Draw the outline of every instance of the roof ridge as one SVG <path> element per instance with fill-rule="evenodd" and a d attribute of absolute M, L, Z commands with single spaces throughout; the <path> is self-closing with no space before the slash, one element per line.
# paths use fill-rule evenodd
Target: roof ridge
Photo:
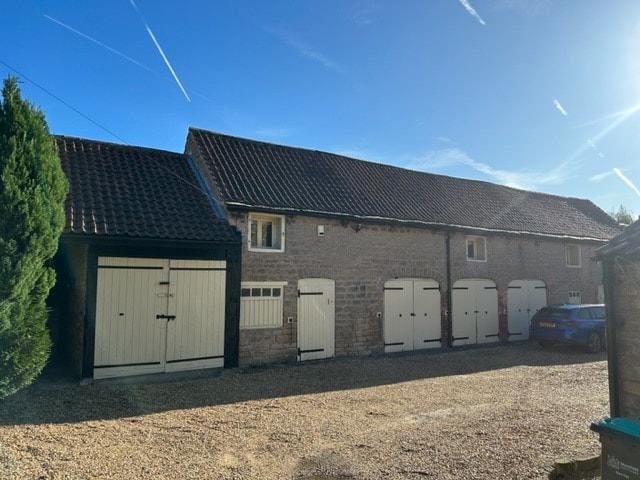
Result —
<path fill-rule="evenodd" d="M 134 150 L 143 150 L 151 152 L 168 154 L 181 156 L 184 157 L 189 157 L 186 153 L 151 147 L 134 145 L 127 143 L 118 143 L 110 141 L 90 139 L 82 137 L 73 136 L 57 134 L 52 134 L 53 137 L 63 140 L 79 141 L 83 143 L 98 144 L 120 148 L 126 148 Z"/>

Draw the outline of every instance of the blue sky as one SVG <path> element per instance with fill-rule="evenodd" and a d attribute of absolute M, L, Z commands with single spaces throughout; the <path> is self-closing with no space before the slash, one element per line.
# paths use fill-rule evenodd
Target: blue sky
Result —
<path fill-rule="evenodd" d="M 621 205 L 640 215 L 640 7 L 638 0 L 352 0 L 172 0 L 51 1 L 21 0 L 4 9 L 0 21 L 0 75 L 19 74 L 23 95 L 43 109 L 53 133 L 182 151 L 188 126 L 289 145 L 307 147 L 434 173 L 481 180 L 560 195 L 588 198 L 609 212 Z"/>

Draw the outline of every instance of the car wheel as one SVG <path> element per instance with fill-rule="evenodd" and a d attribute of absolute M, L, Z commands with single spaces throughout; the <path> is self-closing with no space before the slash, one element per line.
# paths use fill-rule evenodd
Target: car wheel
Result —
<path fill-rule="evenodd" d="M 539 340 L 538 344 L 544 348 L 549 348 L 553 346 L 553 342 L 552 342 L 548 340 Z"/>
<path fill-rule="evenodd" d="M 596 332 L 591 332 L 588 337 L 586 346 L 589 353 L 597 353 L 601 351 L 603 346 L 602 343 L 602 339 L 600 335 Z"/>

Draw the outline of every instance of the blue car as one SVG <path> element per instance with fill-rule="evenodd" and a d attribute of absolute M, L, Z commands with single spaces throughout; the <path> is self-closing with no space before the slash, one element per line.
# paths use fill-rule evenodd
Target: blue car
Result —
<path fill-rule="evenodd" d="M 602 350 L 605 344 L 605 308 L 603 304 L 559 304 L 544 307 L 537 312 L 531 320 L 530 331 L 530 338 L 536 340 L 544 347 L 548 347 L 558 344 L 564 344 L 583 345 L 590 353 L 596 353 Z"/>

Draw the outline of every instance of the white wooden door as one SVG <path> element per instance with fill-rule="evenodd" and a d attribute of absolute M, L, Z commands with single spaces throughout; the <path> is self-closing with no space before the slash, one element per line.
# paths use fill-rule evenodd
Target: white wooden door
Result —
<path fill-rule="evenodd" d="M 495 342 L 499 340 L 499 330 L 497 296 L 497 289 L 495 283 L 486 279 L 463 279 L 455 282 L 452 291 L 452 327 L 453 345 L 463 345 Z"/>
<path fill-rule="evenodd" d="M 418 279 L 414 281 L 414 328 L 413 343 L 414 349 L 433 348 L 441 347 L 441 301 L 439 283 L 431 279 Z"/>
<path fill-rule="evenodd" d="M 333 357 L 335 353 L 335 282 L 330 279 L 301 279 L 298 283 L 298 319 L 297 328 L 298 360 L 301 361 Z"/>
<path fill-rule="evenodd" d="M 529 331 L 530 321 L 533 315 L 541 308 L 546 305 L 546 286 L 541 280 L 529 279 L 522 279 L 509 282 L 507 297 L 508 326 L 509 340 L 525 340 L 529 338 Z"/>
<path fill-rule="evenodd" d="M 222 366 L 224 353 L 225 277 L 225 262 L 109 257 L 98 257 L 96 312 L 96 326 L 94 350 L 94 379 Z"/>
<path fill-rule="evenodd" d="M 384 332 L 385 352 L 394 352 L 418 349 L 439 347 L 441 334 L 440 297 L 438 281 L 430 279 L 393 279 L 385 283 L 384 292 Z"/>
<path fill-rule="evenodd" d="M 158 259 L 99 257 L 97 278 L 96 318 L 94 357 L 94 379 L 120 376 L 164 372 L 166 329 L 166 321 L 156 318 L 157 312 L 167 311 L 167 297 L 161 295 L 163 289 L 161 284 L 167 276 L 164 260 Z"/>
<path fill-rule="evenodd" d="M 386 282 L 384 288 L 384 334 L 385 352 L 398 352 L 413 349 L 413 319 L 411 315 L 413 312 L 413 281 L 410 279 L 394 279 Z"/>
<path fill-rule="evenodd" d="M 222 367 L 224 362 L 225 285 L 226 266 L 224 261 L 181 260 L 170 260 L 169 268 L 170 288 L 168 315 L 173 318 L 167 322 L 166 371 L 188 370 L 201 368 Z"/>

